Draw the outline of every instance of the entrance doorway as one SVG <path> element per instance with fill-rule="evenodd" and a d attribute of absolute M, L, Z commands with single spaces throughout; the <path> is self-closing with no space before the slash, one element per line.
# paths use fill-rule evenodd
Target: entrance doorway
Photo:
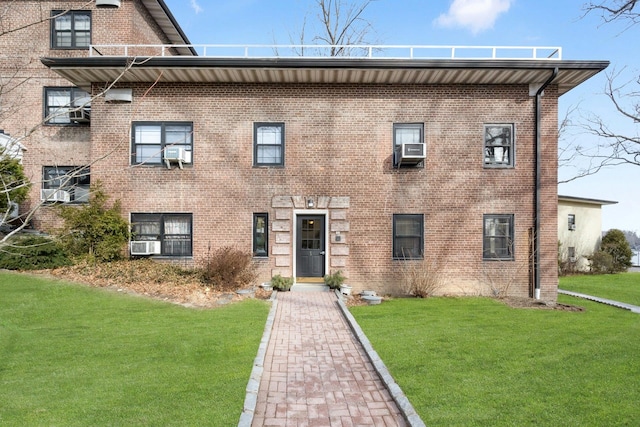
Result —
<path fill-rule="evenodd" d="M 322 278 L 325 274 L 325 217 L 322 215 L 298 215 L 296 222 L 296 276 L 299 278 Z"/>

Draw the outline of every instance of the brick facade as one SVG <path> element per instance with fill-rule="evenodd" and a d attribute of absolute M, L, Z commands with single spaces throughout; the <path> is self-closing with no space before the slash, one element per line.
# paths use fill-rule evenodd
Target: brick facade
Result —
<path fill-rule="evenodd" d="M 534 98 L 529 96 L 527 86 L 320 85 L 286 84 L 171 84 L 159 84 L 147 93 L 148 85 L 134 86 L 134 103 L 125 105 L 93 102 L 92 158 L 108 157 L 92 168 L 92 178 L 104 181 L 110 194 L 122 200 L 125 212 L 184 212 L 193 214 L 193 251 L 196 264 L 213 248 L 230 245 L 252 251 L 252 213 L 269 213 L 269 259 L 261 261 L 263 282 L 273 274 L 294 275 L 294 216 L 310 212 L 325 214 L 328 222 L 327 250 L 329 271 L 343 270 L 355 289 L 373 288 L 383 292 L 399 293 L 398 278 L 405 261 L 392 260 L 392 214 L 424 214 L 424 257 L 437 259 L 448 282 L 445 293 L 487 294 L 487 280 L 512 282 L 511 295 L 529 296 L 529 234 L 534 222 Z M 183 169 L 130 165 L 129 155 L 131 122 L 144 121 L 193 121 L 193 164 Z M 554 298 L 557 287 L 555 205 L 556 195 L 555 172 L 557 97 L 551 86 L 543 99 L 543 195 L 542 228 L 543 298 Z M 482 261 L 483 214 L 513 214 L 515 218 L 515 261 Z M 424 123 L 427 158 L 425 167 L 394 169 L 392 163 L 393 123 Z M 515 124 L 516 156 L 514 169 L 487 169 L 483 167 L 483 125 L 487 123 L 511 123 Z M 285 167 L 253 167 L 253 124 L 257 122 L 281 122 L 285 124 Z M 304 201 L 313 199 L 314 210 L 308 210 Z"/>

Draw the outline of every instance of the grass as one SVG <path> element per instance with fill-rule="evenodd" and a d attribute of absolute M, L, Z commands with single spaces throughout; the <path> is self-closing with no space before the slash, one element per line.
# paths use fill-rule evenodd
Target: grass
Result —
<path fill-rule="evenodd" d="M 581 275 L 569 276 L 560 278 L 560 288 L 566 290 L 614 300 L 640 306 L 640 273 L 624 273 L 612 275 Z"/>
<path fill-rule="evenodd" d="M 479 298 L 400 299 L 388 301 L 378 306 L 352 307 L 352 312 L 397 381 L 427 425 L 432 426 L 566 426 L 635 425 L 640 417 L 640 340 L 640 316 L 627 311 L 568 297 L 561 297 L 560 302 L 584 306 L 585 312 L 575 312 L 510 308 L 495 300 Z"/>
<path fill-rule="evenodd" d="M 0 406 L 0 425 L 6 426 L 171 425 L 206 425 L 227 426 L 237 424 L 242 408 L 246 386 L 264 327 L 269 305 L 261 301 L 251 300 L 213 310 L 197 310 L 109 291 L 9 273 L 0 273 Z"/>

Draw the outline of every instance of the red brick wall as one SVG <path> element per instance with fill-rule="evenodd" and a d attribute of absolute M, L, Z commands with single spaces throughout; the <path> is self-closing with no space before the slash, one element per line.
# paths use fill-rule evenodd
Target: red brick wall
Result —
<path fill-rule="evenodd" d="M 355 289 L 371 288 L 397 294 L 402 261 L 392 261 L 392 216 L 395 212 L 425 215 L 425 258 L 436 259 L 448 284 L 443 293 L 472 294 L 489 293 L 488 280 L 510 286 L 510 295 L 529 295 L 529 231 L 534 221 L 534 98 L 530 97 L 526 86 L 247 85 L 219 85 L 159 84 L 145 96 L 146 86 L 135 87 L 133 105 L 93 103 L 92 159 L 111 154 L 92 168 L 92 179 L 102 179 L 113 196 L 122 200 L 125 212 L 191 212 L 194 220 L 194 260 L 204 257 L 209 249 L 230 244 L 250 252 L 253 212 L 269 212 L 272 227 L 277 211 L 272 202 L 275 196 L 342 197 L 349 201 L 346 211 L 347 230 L 340 232 L 344 243 L 331 245 L 347 258 L 343 269 Z M 129 165 L 130 125 L 135 120 L 194 121 L 194 164 L 182 170 Z M 543 180 L 542 239 L 543 298 L 555 298 L 557 285 L 556 190 L 556 140 L 557 94 L 551 86 L 543 99 Z M 428 156 L 425 168 L 399 169 L 392 168 L 392 128 L 396 122 L 424 122 Z M 482 217 L 489 213 L 515 214 L 515 261 L 488 262 L 482 260 Z M 503 170 L 483 169 L 483 127 L 484 123 L 514 123 L 516 138 L 515 168 Z M 285 122 L 285 168 L 253 168 L 253 122 Z M 276 265 L 276 257 L 271 254 L 260 280 L 268 280 L 272 270 L 292 273 L 291 266 Z M 271 228 L 269 244 L 273 252 L 276 232 Z"/>

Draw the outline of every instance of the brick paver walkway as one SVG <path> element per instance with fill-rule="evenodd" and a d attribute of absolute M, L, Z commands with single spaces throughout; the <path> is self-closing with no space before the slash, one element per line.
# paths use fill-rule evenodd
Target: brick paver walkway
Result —
<path fill-rule="evenodd" d="M 368 359 L 362 347 L 351 331 L 336 303 L 336 295 L 332 292 L 282 292 L 277 295 L 278 302 L 273 327 L 264 362 L 264 371 L 261 379 L 252 427 L 266 426 L 407 426 L 398 408 Z"/>

